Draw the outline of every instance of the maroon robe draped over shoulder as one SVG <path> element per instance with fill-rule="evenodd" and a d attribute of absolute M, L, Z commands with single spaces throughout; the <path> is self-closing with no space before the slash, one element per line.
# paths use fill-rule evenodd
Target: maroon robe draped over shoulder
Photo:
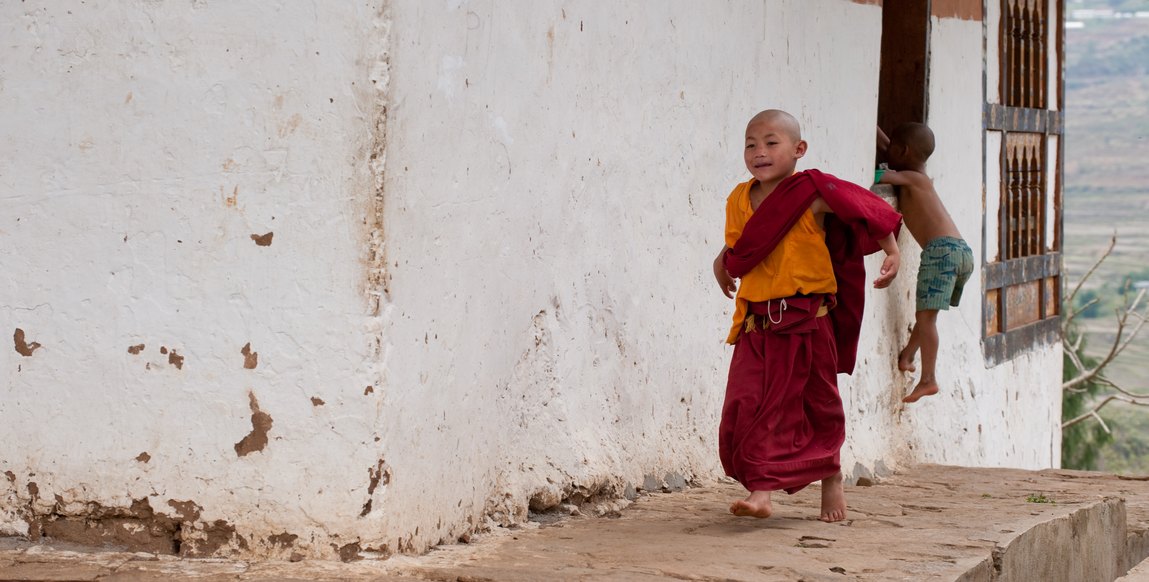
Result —
<path fill-rule="evenodd" d="M 803 171 L 783 180 L 750 218 L 737 242 L 722 259 L 725 267 L 733 276 L 740 277 L 767 257 L 819 195 L 835 213 L 825 216 L 826 241 L 838 287 L 836 298 L 826 298 L 832 307 L 828 316 L 816 318 L 809 324 L 790 327 L 783 325 L 742 333 L 735 344 L 720 427 L 719 450 L 724 470 L 751 491 L 784 490 L 792 494 L 814 481 L 834 475 L 840 470 L 839 452 L 845 437 L 844 413 L 836 382 L 836 372 L 851 373 L 854 368 L 863 310 L 866 275 L 862 257 L 881 249 L 877 241 L 897 231 L 902 217 L 890 205 L 864 188 L 815 170 Z M 778 302 L 750 304 L 751 313 L 769 313 L 771 322 L 784 319 Z M 813 301 L 809 309 L 815 312 L 822 299 L 794 298 L 793 303 Z"/>
<path fill-rule="evenodd" d="M 896 235 L 901 223 L 901 215 L 886 202 L 863 187 L 812 169 L 797 173 L 782 181 L 748 221 L 737 243 L 723 258 L 724 268 L 735 277 L 741 277 L 766 258 L 818 196 L 822 197 L 833 212 L 825 216 L 826 241 L 838 286 L 837 305 L 830 313 L 838 350 L 838 372 L 850 374 L 854 368 L 864 305 L 866 276 L 863 257 L 880 250 L 879 240 L 892 233 Z"/>

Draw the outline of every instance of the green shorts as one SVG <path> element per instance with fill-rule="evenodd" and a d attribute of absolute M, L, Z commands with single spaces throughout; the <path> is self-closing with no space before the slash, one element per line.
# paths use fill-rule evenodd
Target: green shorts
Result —
<path fill-rule="evenodd" d="M 937 238 L 929 242 L 921 252 L 921 262 L 918 274 L 916 297 L 916 310 L 946 310 L 951 306 L 958 306 L 965 285 L 973 270 L 973 258 L 971 250 L 964 240 L 949 236 Z"/>

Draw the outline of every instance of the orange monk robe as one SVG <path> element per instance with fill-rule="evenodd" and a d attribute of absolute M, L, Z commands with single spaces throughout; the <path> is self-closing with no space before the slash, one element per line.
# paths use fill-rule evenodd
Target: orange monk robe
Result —
<path fill-rule="evenodd" d="M 760 302 L 801 294 L 836 293 L 837 287 L 829 252 L 825 244 L 825 231 L 817 222 L 811 210 L 807 209 L 769 256 L 742 276 L 738 289 L 733 323 L 726 342 L 734 345 L 741 333 L 750 302 Z M 758 180 L 752 179 L 735 187 L 727 200 L 725 242 L 728 247 L 734 248 L 747 222 L 754 213 L 750 199 L 750 189 Z"/>

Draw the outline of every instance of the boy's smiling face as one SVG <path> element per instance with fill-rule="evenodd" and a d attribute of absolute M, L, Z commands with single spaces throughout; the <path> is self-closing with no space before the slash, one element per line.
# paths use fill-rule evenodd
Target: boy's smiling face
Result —
<path fill-rule="evenodd" d="M 747 126 L 744 157 L 747 168 L 755 179 L 763 183 L 775 183 L 788 177 L 794 173 L 797 161 L 805 154 L 808 144 L 798 136 L 798 129 L 778 116 L 760 116 L 756 116 Z"/>

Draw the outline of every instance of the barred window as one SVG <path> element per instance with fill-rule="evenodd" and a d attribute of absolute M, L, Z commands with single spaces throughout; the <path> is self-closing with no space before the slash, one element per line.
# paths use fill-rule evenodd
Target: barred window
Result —
<path fill-rule="evenodd" d="M 1063 114 L 1055 109 L 1062 101 L 1062 78 L 1059 71 L 1051 84 L 1049 50 L 1062 55 L 1063 6 L 1056 0 L 1001 0 L 998 61 L 1001 75 L 997 100 L 986 100 L 984 111 L 986 132 L 1000 132 L 1000 151 L 985 154 L 1000 157 L 999 193 L 987 192 L 987 196 L 999 195 L 998 213 L 985 219 L 997 222 L 997 240 L 986 240 L 986 263 L 984 267 L 984 351 L 988 363 L 1001 363 L 1038 345 L 1054 343 L 1059 338 L 1061 270 L 1060 233 L 1062 134 Z"/>
<path fill-rule="evenodd" d="M 1008 260 L 1042 254 L 1045 247 L 1045 212 L 1047 201 L 1045 166 L 1046 146 L 1044 134 L 1014 132 L 1005 134 L 1002 176 L 1002 206 L 1005 210 L 1004 217 L 1001 259 Z"/>
<path fill-rule="evenodd" d="M 1048 56 L 1047 51 L 1048 21 L 1046 13 L 1046 0 L 1003 0 L 1001 34 L 1001 103 L 1005 106 L 1042 109 L 1047 107 Z"/>

